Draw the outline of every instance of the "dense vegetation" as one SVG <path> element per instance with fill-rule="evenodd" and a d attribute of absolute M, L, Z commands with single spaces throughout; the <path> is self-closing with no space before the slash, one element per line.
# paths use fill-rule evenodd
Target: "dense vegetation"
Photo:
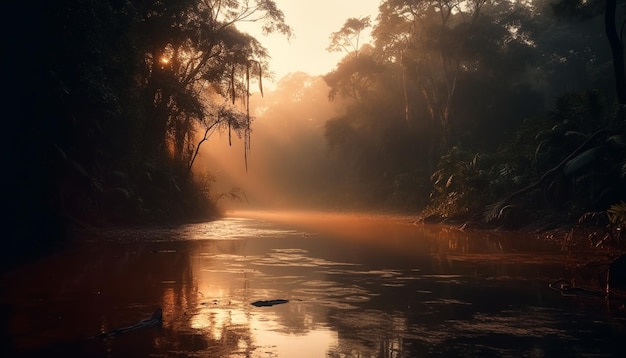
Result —
<path fill-rule="evenodd" d="M 344 51 L 344 59 L 322 79 L 297 73 L 284 79 L 262 102 L 269 106 L 255 126 L 255 135 L 261 141 L 278 137 L 270 132 L 285 134 L 296 146 L 275 141 L 261 161 L 272 166 L 274 172 L 289 171 L 278 179 L 281 192 L 292 192 L 300 204 L 342 208 L 414 212 L 429 220 L 501 228 L 572 226 L 580 219 L 597 222 L 618 234 L 625 222 L 622 202 L 626 200 L 626 121 L 624 87 L 623 33 L 626 5 L 608 1 L 420 1 L 390 0 L 381 2 L 378 18 L 352 18 L 329 37 L 329 51 Z M 325 137 L 327 154 L 323 152 L 315 138 Z M 364 32 L 372 29 L 372 42 L 364 44 Z M 327 95 L 332 102 L 321 105 Z M 617 34 L 617 44 L 609 39 Z"/>
<path fill-rule="evenodd" d="M 286 191 L 313 193 L 307 202 L 341 207 L 386 209 L 419 212 L 428 218 L 516 228 L 533 223 L 574 223 L 581 218 L 608 221 L 612 230 L 624 229 L 626 192 L 626 80 L 624 76 L 624 26 L 626 6 L 619 1 L 399 0 L 382 0 L 377 18 L 352 18 L 330 36 L 329 51 L 346 51 L 342 62 L 321 79 L 295 73 L 279 84 L 264 114 L 277 116 L 289 104 L 299 105 L 287 117 L 307 119 L 307 127 L 298 127 L 289 121 L 265 131 L 284 131 L 300 144 L 298 152 L 273 148 L 275 171 L 290 171 L 281 184 Z M 210 193 L 210 181 L 198 180 L 191 169 L 201 146 L 216 130 L 240 137 L 250 149 L 250 83 L 262 89 L 262 78 L 268 71 L 268 53 L 256 39 L 236 29 L 239 21 L 254 21 L 266 31 L 291 35 L 283 15 L 273 1 L 167 0 L 61 0 L 7 5 L 5 65 L 10 100 L 6 107 L 8 170 L 7 198 L 9 230 L 5 258 L 43 249 L 66 235 L 69 226 L 186 220 L 218 214 Z M 298 140 L 312 134 L 324 136 L 331 155 L 325 158 L 317 141 Z M 372 29 L 372 43 L 361 43 L 365 29 Z M 300 84 L 299 90 L 280 88 Z"/>
<path fill-rule="evenodd" d="M 283 14 L 272 1 L 169 0 L 149 1 L 121 0 L 61 0 L 12 3 L 4 13 L 12 18 L 4 21 L 7 41 L 4 69 L 9 75 L 8 151 L 10 160 L 6 167 L 11 179 L 7 186 L 9 232 L 3 250 L 6 262 L 23 254 L 44 250 L 68 234 L 68 228 L 87 225 L 150 222 L 163 223 L 217 215 L 216 209 L 209 197 L 209 182 L 196 180 L 191 170 L 198 146 L 212 131 L 226 131 L 246 139 L 250 136 L 250 117 L 247 112 L 250 83 L 259 81 L 267 67 L 268 54 L 256 39 L 238 30 L 236 24 L 241 21 L 253 21 L 265 31 L 290 35 L 291 30 L 285 23 Z"/>
<path fill-rule="evenodd" d="M 347 47 L 346 43 L 355 44 L 364 27 L 370 26 L 370 19 L 352 19 L 330 39 L 349 51 L 333 72 L 325 76 L 332 96 L 350 100 L 343 114 L 327 121 L 325 134 L 330 145 L 345 164 L 353 195 L 365 203 L 421 211 L 426 217 L 517 227 L 534 222 L 574 222 L 587 212 L 614 210 L 626 199 L 626 120 L 624 86 L 623 33 L 612 43 L 626 20 L 626 6 L 609 1 L 422 1 L 388 0 L 381 3 L 379 16 L 373 27 L 373 45 Z"/>

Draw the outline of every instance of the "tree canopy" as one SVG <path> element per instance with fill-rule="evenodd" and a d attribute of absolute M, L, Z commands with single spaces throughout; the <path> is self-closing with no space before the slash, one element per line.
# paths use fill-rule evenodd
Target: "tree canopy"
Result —
<path fill-rule="evenodd" d="M 9 166 L 13 179 L 9 184 L 11 213 L 14 224 L 11 241 L 15 248 L 47 245 L 51 238 L 66 236 L 67 222 L 95 224 L 110 221 L 139 222 L 188 218 L 199 215 L 216 215 L 216 210 L 189 169 L 193 163 L 195 150 L 203 138 L 196 132 L 227 131 L 248 140 L 250 135 L 249 95 L 252 84 L 262 86 L 262 79 L 268 68 L 268 53 L 258 40 L 236 28 L 239 22 L 255 22 L 264 32 L 278 32 L 290 37 L 292 29 L 286 24 L 284 15 L 272 0 L 226 1 L 222 0 L 96 1 L 61 0 L 10 4 L 7 12 L 21 28 L 8 40 L 13 53 L 7 60 L 11 70 L 10 95 L 13 101 L 10 123 L 13 129 L 9 145 L 13 154 Z"/>
<path fill-rule="evenodd" d="M 621 96 L 623 37 L 615 37 L 615 30 L 622 28 L 626 17 L 625 8 L 610 1 L 510 1 L 486 0 L 420 1 L 389 0 L 381 2 L 372 33 L 372 45 L 362 45 L 358 57 L 348 52 L 335 70 L 325 76 L 331 98 L 338 97 L 348 101 L 344 113 L 328 120 L 326 124 L 327 142 L 350 172 L 346 179 L 369 204 L 414 208 L 446 217 L 479 215 L 486 207 L 503 209 L 504 205 L 488 206 L 555 166 L 598 130 L 623 134 L 625 121 Z M 591 152 L 570 157 L 570 170 L 576 164 L 590 163 L 590 158 L 606 160 L 604 169 L 588 167 L 577 174 L 568 170 L 539 185 L 527 199 L 537 207 L 569 204 L 569 213 L 606 208 L 624 196 L 624 160 L 623 146 L 606 147 L 587 143 Z M 584 194 L 580 191 L 584 182 L 592 177 L 608 190 L 603 195 L 598 187 Z M 546 189 L 546 202 L 536 203 L 538 187 Z M 593 139 L 614 141 L 622 137 L 600 136 Z M 349 33 L 349 21 L 336 34 Z M 600 181 L 598 171 L 610 176 Z M 606 199 L 609 192 L 616 196 L 611 200 Z"/>

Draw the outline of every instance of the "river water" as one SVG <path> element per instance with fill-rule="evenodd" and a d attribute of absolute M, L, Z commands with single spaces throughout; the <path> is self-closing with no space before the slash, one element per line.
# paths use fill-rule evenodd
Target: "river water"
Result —
<path fill-rule="evenodd" d="M 563 296 L 548 285 L 561 277 L 568 279 L 581 275 L 582 254 L 565 253 L 558 247 L 524 234 L 460 231 L 453 228 L 415 224 L 404 218 L 366 215 L 260 212 L 235 212 L 225 218 L 209 222 L 170 227 L 107 230 L 96 234 L 74 247 L 4 274 L 1 281 L 2 345 L 10 356 L 159 357 L 384 357 L 474 356 L 481 357 L 625 356 L 626 323 L 623 304 L 596 297 Z M 103 339 L 94 336 L 132 325 L 150 316 L 157 307 L 163 309 L 163 326 L 143 328 Z M 252 302 L 280 300 L 283 304 L 254 306 Z"/>

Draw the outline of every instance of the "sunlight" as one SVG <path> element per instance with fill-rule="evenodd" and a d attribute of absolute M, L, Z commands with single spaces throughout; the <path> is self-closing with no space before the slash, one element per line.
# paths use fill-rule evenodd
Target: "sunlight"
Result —
<path fill-rule="evenodd" d="M 276 4 L 284 13 L 288 24 L 293 27 L 295 35 L 290 41 L 280 34 L 263 35 L 258 25 L 253 23 L 243 23 L 237 26 L 256 37 L 268 49 L 271 56 L 270 63 L 270 68 L 276 75 L 275 82 L 287 74 L 300 71 L 315 75 L 322 75 L 330 72 L 345 54 L 337 52 L 329 53 L 326 49 L 329 44 L 329 36 L 340 29 L 348 18 L 370 16 L 375 19 L 378 11 L 379 0 L 347 0 L 340 2 L 329 0 L 322 0 L 314 2 L 299 2 L 284 0 L 277 0 Z M 369 42 L 365 40 L 361 43 Z"/>
<path fill-rule="evenodd" d="M 338 333 L 322 327 L 318 327 L 313 312 L 309 312 L 301 307 L 295 307 L 296 311 L 303 314 L 302 320 L 297 320 L 294 328 L 290 315 L 294 307 L 285 306 L 274 309 L 253 307 L 250 303 L 252 296 L 272 296 L 274 290 L 252 289 L 250 284 L 259 278 L 256 273 L 237 264 L 230 256 L 213 256 L 208 260 L 209 256 L 201 255 L 192 261 L 192 270 L 195 274 L 193 282 L 198 286 L 197 309 L 189 311 L 191 328 L 200 332 L 210 341 L 221 341 L 228 340 L 237 353 L 252 353 L 256 352 L 271 353 L 281 357 L 300 356 L 303 350 L 312 356 L 325 356 L 327 352 L 338 344 Z M 173 297 L 168 297 L 167 301 L 173 301 Z"/>
<path fill-rule="evenodd" d="M 255 320 L 252 325 L 257 333 L 255 342 L 258 347 L 263 347 L 264 352 L 269 351 L 275 353 L 277 357 L 298 357 L 302 356 L 313 357 L 326 357 L 330 349 L 338 345 L 339 340 L 337 332 L 323 329 L 312 330 L 303 335 L 289 334 L 269 329 L 268 322 L 260 320 Z"/>

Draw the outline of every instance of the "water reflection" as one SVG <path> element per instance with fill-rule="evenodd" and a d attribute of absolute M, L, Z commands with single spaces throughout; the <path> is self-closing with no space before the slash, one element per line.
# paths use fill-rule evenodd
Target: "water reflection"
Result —
<path fill-rule="evenodd" d="M 263 216 L 249 212 L 246 217 L 234 217 L 214 222 L 146 230 L 113 230 L 102 234 L 106 241 L 98 240 L 5 275 L 2 280 L 2 303 L 7 312 L 6 330 L 14 351 L 35 356 L 42 354 L 127 356 L 280 357 L 342 357 L 487 356 L 613 355 L 625 352 L 614 338 L 624 336 L 624 328 L 600 301 L 575 301 L 560 296 L 546 286 L 553 278 L 566 277 L 577 260 L 531 238 L 484 232 L 464 232 L 447 228 L 415 225 L 401 218 L 340 215 Z M 164 322 L 162 330 L 136 332 L 107 341 L 87 339 L 94 334 L 128 325 L 148 316 L 157 305 L 163 308 Z M 252 301 L 284 299 L 289 303 L 268 307 L 254 307 Z"/>

